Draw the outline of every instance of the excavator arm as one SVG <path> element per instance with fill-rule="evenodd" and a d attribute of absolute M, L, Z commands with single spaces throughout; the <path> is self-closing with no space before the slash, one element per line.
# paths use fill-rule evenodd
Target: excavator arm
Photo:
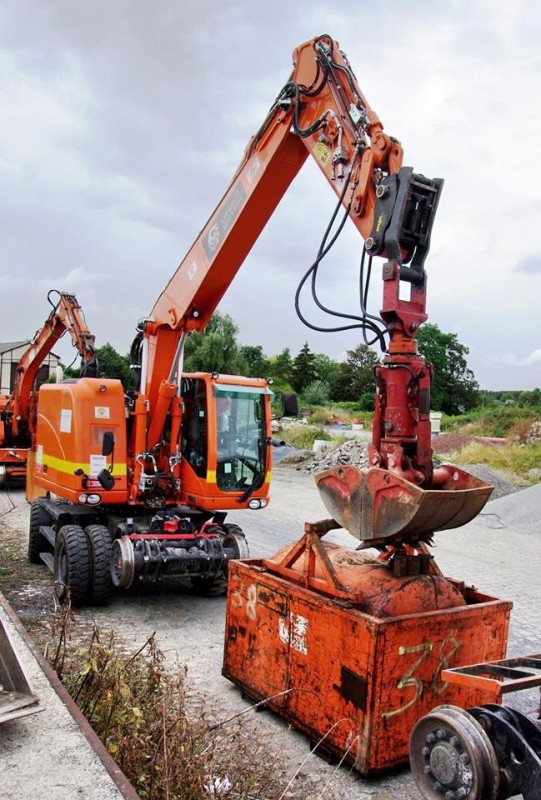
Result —
<path fill-rule="evenodd" d="M 158 299 L 143 326 L 140 396 L 137 424 L 133 427 L 133 442 L 151 449 L 160 441 L 173 396 L 177 395 L 185 337 L 190 331 L 203 329 L 279 202 L 309 155 L 314 159 L 364 239 L 368 254 L 391 257 L 396 267 L 386 293 L 384 316 L 394 337 L 403 337 L 410 344 L 424 318 L 424 277 L 423 262 L 429 246 L 430 232 L 442 182 L 425 179 L 402 167 L 402 149 L 398 141 L 384 132 L 382 123 L 362 93 L 345 55 L 329 36 L 321 36 L 298 47 L 293 54 L 293 70 L 258 132 L 252 137 L 234 177 L 222 199 Z M 405 279 L 412 284 L 412 301 L 398 301 L 398 282 Z M 151 420 L 147 435 L 142 430 L 149 407 Z"/>
<path fill-rule="evenodd" d="M 34 382 L 40 367 L 46 357 L 53 349 L 57 341 L 68 331 L 73 344 L 81 356 L 81 377 L 96 377 L 97 367 L 95 352 L 95 338 L 88 330 L 81 307 L 73 294 L 53 290 L 48 293 L 48 301 L 53 307 L 43 326 L 37 331 L 30 345 L 20 360 L 16 370 L 14 386 L 3 414 L 4 420 L 8 422 L 13 440 L 28 431 L 34 394 L 33 390 Z M 55 294 L 59 295 L 55 304 L 50 298 Z"/>

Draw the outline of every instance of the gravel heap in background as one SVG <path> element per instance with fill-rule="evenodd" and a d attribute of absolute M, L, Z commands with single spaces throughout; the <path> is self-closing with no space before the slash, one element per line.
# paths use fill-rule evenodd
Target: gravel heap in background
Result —
<path fill-rule="evenodd" d="M 503 472 L 499 472 L 484 464 L 468 464 L 466 465 L 458 465 L 465 471 L 494 487 L 494 489 L 489 499 L 492 500 L 505 496 L 525 488 L 528 484 L 522 484 L 512 483 Z"/>
<path fill-rule="evenodd" d="M 534 421 L 531 425 L 527 432 L 525 441 L 530 444 L 533 443 L 541 442 L 541 421 Z"/>
<path fill-rule="evenodd" d="M 361 468 L 368 467 L 368 451 L 366 442 L 355 439 L 350 439 L 341 445 L 327 452 L 323 451 L 315 456 L 312 452 L 305 450 L 295 450 L 283 459 L 282 464 L 296 465 L 299 470 L 311 475 L 341 465 L 354 465 Z M 503 473 L 495 470 L 484 464 L 474 464 L 462 465 L 458 464 L 462 469 L 495 488 L 490 499 L 497 499 L 522 489 L 525 485 L 514 483 Z M 444 455 L 440 461 L 445 463 Z M 440 462 L 439 458 L 436 463 Z"/>
<path fill-rule="evenodd" d="M 336 466 L 345 465 L 354 465 L 362 468 L 368 466 L 368 452 L 366 442 L 355 439 L 351 439 L 329 452 L 325 452 L 318 454 L 317 458 L 305 467 L 305 471 L 311 474 L 329 469 Z"/>

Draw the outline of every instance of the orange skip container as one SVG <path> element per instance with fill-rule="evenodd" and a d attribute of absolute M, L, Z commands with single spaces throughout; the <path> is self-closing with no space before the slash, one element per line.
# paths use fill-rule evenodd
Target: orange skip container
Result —
<path fill-rule="evenodd" d="M 310 737 L 321 749 L 351 763 L 364 776 L 407 764 L 409 736 L 416 721 L 437 705 L 448 703 L 467 708 L 490 700 L 481 690 L 449 684 L 441 679 L 442 669 L 505 657 L 511 603 L 495 599 L 455 581 L 433 574 L 395 578 L 379 560 L 319 542 L 318 537 L 308 535 L 291 549 L 296 554 L 289 562 L 283 551 L 268 561 L 230 562 L 223 674 L 255 700 L 269 698 L 267 706 Z"/>

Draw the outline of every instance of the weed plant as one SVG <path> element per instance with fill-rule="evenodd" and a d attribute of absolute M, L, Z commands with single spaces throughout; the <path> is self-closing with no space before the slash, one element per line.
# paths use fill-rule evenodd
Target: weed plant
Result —
<path fill-rule="evenodd" d="M 276 777 L 279 771 L 251 729 L 234 720 L 223 723 L 208 720 L 204 709 L 191 709 L 187 701 L 184 668 L 172 673 L 167 666 L 153 634 L 137 652 L 126 656 L 113 631 L 105 634 L 94 626 L 88 644 L 69 651 L 71 615 L 68 607 L 58 609 L 53 628 L 53 641 L 49 645 L 47 655 L 67 689 L 99 737 L 143 800 L 202 800 L 215 795 L 237 800 L 278 799 L 283 788 Z"/>
<path fill-rule="evenodd" d="M 479 442 L 472 442 L 461 450 L 457 458 L 461 464 L 485 464 L 496 470 L 505 472 L 517 476 L 526 483 L 537 483 L 540 478 L 535 474 L 529 475 L 530 471 L 541 468 L 541 444 L 524 445 L 518 442 L 512 442 L 508 444 L 496 446 L 484 444 Z"/>

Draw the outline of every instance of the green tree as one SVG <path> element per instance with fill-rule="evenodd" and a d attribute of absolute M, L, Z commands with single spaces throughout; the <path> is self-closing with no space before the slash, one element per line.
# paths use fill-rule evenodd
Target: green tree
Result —
<path fill-rule="evenodd" d="M 273 356 L 269 359 L 269 374 L 278 384 L 290 384 L 293 370 L 293 363 L 290 350 L 289 348 L 284 348 L 279 355 Z"/>
<path fill-rule="evenodd" d="M 240 348 L 240 355 L 248 366 L 244 374 L 250 377 L 266 378 L 270 375 L 269 366 L 269 362 L 264 353 L 261 345 L 242 345 Z"/>
<path fill-rule="evenodd" d="M 529 408 L 541 408 L 541 390 L 538 388 L 533 389 L 535 390 L 521 392 L 518 401 L 519 406 Z"/>
<path fill-rule="evenodd" d="M 321 406 L 327 404 L 329 400 L 330 392 L 329 384 L 325 381 L 315 380 L 306 387 L 303 391 L 302 398 L 305 403 L 312 405 L 317 405 Z"/>
<path fill-rule="evenodd" d="M 347 351 L 347 359 L 339 365 L 339 370 L 331 386 L 331 399 L 335 401 L 359 401 L 363 397 L 363 405 L 371 406 L 366 395 L 375 396 L 375 383 L 374 368 L 378 362 L 378 355 L 368 345 L 361 343 L 356 349 Z"/>
<path fill-rule="evenodd" d="M 96 350 L 96 355 L 98 363 L 98 374 L 103 377 L 120 379 L 125 389 L 133 389 L 135 385 L 135 381 L 134 376 L 130 367 L 130 360 L 128 356 L 123 356 L 118 353 L 111 344 L 107 343 Z"/>
<path fill-rule="evenodd" d="M 466 357 L 470 350 L 458 341 L 456 334 L 442 332 L 436 324 L 426 324 L 420 330 L 418 336 L 419 351 L 425 360 L 434 366 L 431 397 L 431 407 L 435 410 L 442 411 L 447 414 L 454 415 L 474 407 L 478 404 L 479 396 L 479 388 L 472 370 L 468 368 Z"/>
<path fill-rule="evenodd" d="M 247 369 L 247 363 L 241 352 L 237 338 L 239 330 L 230 315 L 215 312 L 203 332 L 195 332 L 188 338 L 185 350 L 184 371 L 189 372 L 198 371 L 215 372 L 230 374 L 244 374 Z"/>
<path fill-rule="evenodd" d="M 337 376 L 340 368 L 340 364 L 325 354 L 319 353 L 315 355 L 314 364 L 318 380 L 325 383 L 330 387 Z"/>
<path fill-rule="evenodd" d="M 291 383 L 293 388 L 296 392 L 300 393 L 313 382 L 317 378 L 317 374 L 315 364 L 315 354 L 311 351 L 307 342 L 305 343 L 294 360 L 291 378 Z"/>

